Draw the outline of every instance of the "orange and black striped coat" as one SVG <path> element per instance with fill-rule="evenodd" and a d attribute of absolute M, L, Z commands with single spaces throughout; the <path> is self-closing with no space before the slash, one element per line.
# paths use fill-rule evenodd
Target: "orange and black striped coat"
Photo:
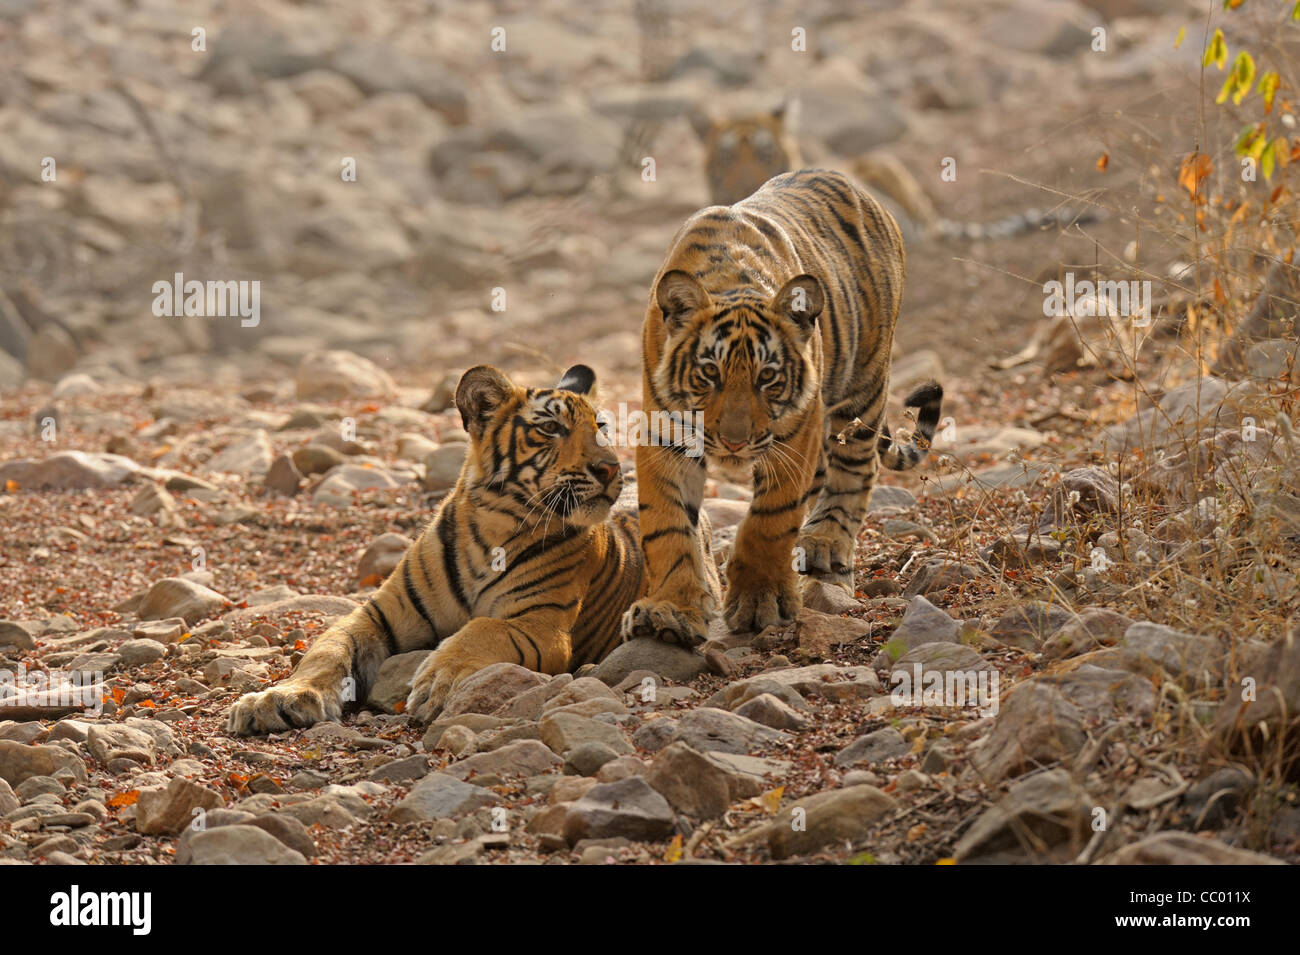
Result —
<path fill-rule="evenodd" d="M 830 170 L 804 170 L 775 177 L 751 196 L 731 206 L 712 206 L 694 214 L 680 229 L 656 278 L 643 328 L 643 401 L 644 409 L 693 416 L 702 431 L 703 456 L 691 456 L 680 446 L 645 444 L 636 449 L 639 509 L 649 591 L 625 616 L 624 633 L 693 645 L 702 641 L 712 609 L 702 561 L 693 543 L 707 468 L 731 480 L 753 480 L 754 496 L 726 569 L 725 620 L 734 631 L 757 630 L 792 620 L 801 604 L 798 572 L 821 573 L 851 587 L 854 547 L 880 463 L 899 471 L 917 465 L 925 453 L 916 444 L 894 445 L 885 422 L 892 340 L 903 292 L 905 255 L 898 227 L 878 203 L 846 177 Z M 920 408 L 917 432 L 928 444 L 938 423 L 942 389 L 930 384 L 911 394 L 906 403 Z"/>

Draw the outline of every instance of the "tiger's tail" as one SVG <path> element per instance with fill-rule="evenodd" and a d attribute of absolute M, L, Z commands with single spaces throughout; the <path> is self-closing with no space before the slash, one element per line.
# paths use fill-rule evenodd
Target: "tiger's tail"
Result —
<path fill-rule="evenodd" d="M 1055 229 L 1064 229 L 1075 224 L 1088 224 L 1100 221 L 1101 215 L 1094 210 L 1064 208 L 1045 211 L 1037 208 L 1030 208 L 987 223 L 966 222 L 940 218 L 933 228 L 942 239 L 973 240 L 1006 238 L 1033 232 Z"/>
<path fill-rule="evenodd" d="M 909 443 L 905 445 L 895 444 L 887 424 L 882 427 L 877 446 L 882 464 L 890 470 L 901 471 L 913 469 L 925 458 L 932 443 L 940 421 L 943 387 L 934 381 L 917 386 L 904 401 L 905 407 L 918 409 L 916 419 L 916 428 Z"/>

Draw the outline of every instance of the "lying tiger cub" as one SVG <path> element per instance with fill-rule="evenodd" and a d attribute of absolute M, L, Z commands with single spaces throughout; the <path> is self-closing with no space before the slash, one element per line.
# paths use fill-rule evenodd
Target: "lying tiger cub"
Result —
<path fill-rule="evenodd" d="M 524 389 L 488 365 L 471 368 L 460 381 L 455 399 L 470 441 L 457 487 L 438 505 L 434 518 L 373 596 L 317 639 L 292 675 L 279 685 L 241 697 L 228 712 L 227 730 L 239 734 L 273 731 L 339 718 L 345 700 L 363 700 L 382 662 L 392 654 L 436 646 L 415 673 L 405 712 L 424 722 L 436 717 L 453 686 L 471 673 L 503 660 L 553 675 L 601 659 L 619 642 L 619 618 L 645 587 L 635 514 L 628 509 L 610 514 L 623 486 L 619 463 L 603 436 L 590 398 L 595 374 L 582 364 L 569 369 L 553 389 Z M 706 527 L 697 545 L 711 554 Z"/>
<path fill-rule="evenodd" d="M 899 471 L 919 464 L 939 422 L 942 388 L 924 384 L 905 403 L 919 409 L 916 428 L 922 444 L 894 445 L 885 422 L 893 334 L 903 291 L 905 255 L 898 227 L 878 203 L 841 173 L 807 169 L 775 177 L 750 197 L 729 207 L 713 206 L 696 213 L 679 230 L 655 283 L 643 329 L 643 409 L 650 414 L 676 414 L 702 423 L 704 454 L 692 456 L 679 445 L 639 445 L 636 458 L 642 538 L 648 573 L 648 596 L 635 603 L 624 618 L 624 633 L 693 646 L 704 640 L 710 608 L 705 566 L 691 545 L 698 521 L 707 466 L 730 480 L 753 480 L 754 496 L 727 565 L 726 623 L 737 632 L 791 622 L 803 602 L 796 568 L 828 576 L 851 589 L 855 546 L 880 464 Z"/>

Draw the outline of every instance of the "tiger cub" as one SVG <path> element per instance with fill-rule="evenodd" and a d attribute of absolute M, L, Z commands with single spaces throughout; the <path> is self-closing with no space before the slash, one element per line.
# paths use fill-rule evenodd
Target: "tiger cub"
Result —
<path fill-rule="evenodd" d="M 712 204 L 730 205 L 750 196 L 772 177 L 804 166 L 795 132 L 798 98 L 783 102 L 773 109 L 743 113 L 721 120 L 702 110 L 692 112 L 691 123 L 705 150 L 705 172 Z M 907 244 L 932 239 L 970 240 L 1004 238 L 1042 229 L 1095 221 L 1099 217 L 1091 210 L 1063 208 L 1052 210 L 1029 208 L 987 223 L 964 222 L 942 218 L 906 164 L 883 152 L 858 157 L 847 164 L 855 180 L 894 217 Z"/>
<path fill-rule="evenodd" d="M 619 463 L 603 433 L 590 398 L 595 374 L 582 364 L 568 370 L 553 389 L 524 389 L 493 367 L 481 365 L 467 371 L 459 382 L 455 399 L 470 440 L 458 483 L 439 505 L 427 527 L 370 599 L 317 638 L 293 674 L 279 685 L 241 697 L 228 712 L 227 730 L 239 734 L 275 731 L 339 718 L 346 700 L 363 700 L 384 659 L 396 653 L 436 647 L 416 671 L 405 711 L 423 722 L 436 716 L 452 688 L 471 673 L 496 662 L 511 662 L 551 675 L 602 659 L 620 641 L 620 615 L 645 590 L 636 516 L 630 509 L 612 511 L 623 484 Z"/>
<path fill-rule="evenodd" d="M 711 609 L 702 565 L 689 545 L 697 526 L 707 467 L 729 480 L 753 479 L 754 497 L 725 570 L 728 586 L 723 616 L 732 631 L 754 631 L 793 620 L 802 602 L 796 569 L 829 576 L 851 588 L 855 546 L 880 464 L 899 471 L 919 464 L 939 422 L 942 388 L 923 384 L 905 402 L 919 410 L 916 430 L 922 442 L 896 446 L 885 423 L 892 340 L 903 291 L 905 255 L 898 227 L 873 199 L 837 171 L 804 170 L 775 177 L 752 196 L 730 207 L 711 206 L 694 214 L 679 230 L 657 277 L 643 326 L 643 409 L 651 414 L 675 413 L 701 424 L 703 454 L 693 456 L 673 444 L 637 446 L 636 464 L 642 537 L 649 593 L 630 608 L 622 625 L 627 636 L 653 636 L 692 647 L 703 639 Z"/>

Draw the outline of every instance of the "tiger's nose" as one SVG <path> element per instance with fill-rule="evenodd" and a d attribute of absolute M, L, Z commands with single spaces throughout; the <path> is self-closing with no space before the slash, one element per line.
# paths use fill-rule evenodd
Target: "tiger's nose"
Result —
<path fill-rule="evenodd" d="M 747 442 L 745 439 L 738 442 L 734 442 L 723 436 L 719 435 L 719 439 L 726 448 L 734 452 L 740 451 L 746 446 Z"/>
<path fill-rule="evenodd" d="M 600 461 L 589 464 L 589 469 L 593 475 L 604 484 L 608 485 L 614 481 L 620 474 L 620 467 L 617 461 Z"/>

